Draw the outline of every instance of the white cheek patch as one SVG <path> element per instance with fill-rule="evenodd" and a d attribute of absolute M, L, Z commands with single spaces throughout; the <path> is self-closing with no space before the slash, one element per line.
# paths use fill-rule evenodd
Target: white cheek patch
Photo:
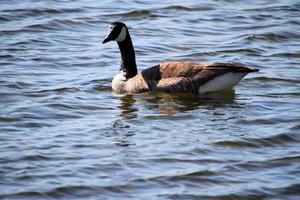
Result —
<path fill-rule="evenodd" d="M 114 25 L 110 25 L 108 29 L 108 32 L 105 38 L 107 38 L 115 26 Z"/>
<path fill-rule="evenodd" d="M 108 31 L 108 33 L 109 35 L 115 26 L 114 25 L 110 25 Z"/>
<path fill-rule="evenodd" d="M 119 35 L 115 40 L 118 42 L 120 42 L 124 41 L 127 35 L 127 32 L 125 27 L 122 27 L 121 31 Z"/>

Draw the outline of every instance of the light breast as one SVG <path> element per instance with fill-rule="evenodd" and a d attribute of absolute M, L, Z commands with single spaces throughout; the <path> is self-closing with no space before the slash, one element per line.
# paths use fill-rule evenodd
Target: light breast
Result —
<path fill-rule="evenodd" d="M 125 89 L 126 78 L 125 77 L 122 73 L 119 73 L 115 75 L 112 81 L 112 85 L 111 85 L 113 90 L 118 93 L 122 93 L 126 92 Z"/>
<path fill-rule="evenodd" d="M 126 80 L 125 76 L 121 73 L 119 73 L 115 75 L 112 81 L 112 88 L 115 92 L 120 93 L 128 93 L 126 92 L 135 93 L 145 92 L 149 91 L 149 88 L 143 77 L 142 77 L 140 73 L 135 76 L 136 77 L 131 78 L 128 80 Z"/>
<path fill-rule="evenodd" d="M 134 77 L 132 78 L 127 81 L 126 82 L 126 88 L 127 92 L 136 93 L 145 92 L 149 91 L 149 88 L 146 82 L 140 73 L 139 73 Z"/>

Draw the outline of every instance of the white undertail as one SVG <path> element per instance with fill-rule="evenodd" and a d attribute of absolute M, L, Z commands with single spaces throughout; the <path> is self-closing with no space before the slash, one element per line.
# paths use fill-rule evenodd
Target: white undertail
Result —
<path fill-rule="evenodd" d="M 248 74 L 246 73 L 238 73 L 230 72 L 223 75 L 216 77 L 205 84 L 199 87 L 198 92 L 201 93 L 210 92 L 228 89 L 232 88 L 235 85 L 244 77 Z"/>

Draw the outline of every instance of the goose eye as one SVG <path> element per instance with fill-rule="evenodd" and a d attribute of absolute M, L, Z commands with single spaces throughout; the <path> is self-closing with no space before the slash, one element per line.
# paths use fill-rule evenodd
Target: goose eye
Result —
<path fill-rule="evenodd" d="M 113 30 L 114 26 L 112 25 L 110 26 L 109 27 L 109 32 L 111 32 Z"/>

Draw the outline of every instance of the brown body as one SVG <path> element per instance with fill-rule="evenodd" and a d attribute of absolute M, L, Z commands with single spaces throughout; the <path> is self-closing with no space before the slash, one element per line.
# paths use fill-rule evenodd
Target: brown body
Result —
<path fill-rule="evenodd" d="M 218 63 L 206 64 L 187 62 L 167 62 L 144 70 L 140 73 L 139 73 L 134 77 L 124 82 L 125 86 L 124 91 L 119 92 L 131 92 L 135 93 L 151 91 L 183 92 L 189 92 L 198 93 L 200 87 L 212 80 L 227 73 L 247 74 L 251 72 L 255 72 L 259 70 L 255 68 L 250 68 L 238 63 Z"/>

